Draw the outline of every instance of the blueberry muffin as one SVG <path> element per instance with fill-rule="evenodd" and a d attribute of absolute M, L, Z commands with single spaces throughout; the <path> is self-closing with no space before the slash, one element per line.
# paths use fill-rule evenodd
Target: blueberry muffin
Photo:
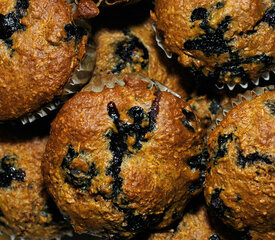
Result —
<path fill-rule="evenodd" d="M 191 160 L 201 155 L 202 133 L 199 122 L 189 105 L 164 87 L 137 75 L 115 76 L 109 75 L 110 79 L 105 79 L 105 88 L 100 92 L 88 91 L 88 88 L 77 94 L 63 106 L 51 126 L 51 131 L 43 161 L 44 176 L 49 190 L 57 204 L 71 221 L 76 232 L 96 233 L 110 238 L 121 239 L 132 237 L 137 233 L 152 228 L 164 228 L 182 216 L 184 207 L 190 198 L 200 192 L 202 185 L 199 164 L 190 164 Z"/>
<path fill-rule="evenodd" d="M 178 54 L 178 61 L 186 66 L 202 72 L 212 80 L 222 82 L 232 86 L 239 84 L 245 85 L 250 80 L 256 80 L 270 71 L 275 68 L 275 20 L 275 3 L 271 0 L 251 0 L 247 1 L 221 0 L 206 1 L 206 0 L 197 1 L 187 0 L 155 0 L 155 12 L 152 16 L 156 23 L 159 34 L 163 39 L 162 44 L 167 50 Z"/>
<path fill-rule="evenodd" d="M 15 119 L 27 113 L 35 111 L 43 105 L 52 101 L 55 96 L 64 94 L 63 86 L 71 79 L 74 70 L 78 67 L 85 51 L 85 44 L 87 40 L 86 32 L 83 28 L 75 26 L 72 20 L 72 4 L 67 4 L 62 0 L 43 0 L 39 1 L 31 0 L 7 0 L 1 1 L 0 10 L 0 57 L 1 61 L 0 68 L 0 120 Z"/>
<path fill-rule="evenodd" d="M 50 239 L 61 236 L 66 232 L 71 231 L 69 224 L 65 222 L 55 204 L 46 191 L 41 169 L 42 156 L 46 146 L 47 137 L 25 137 L 12 135 L 1 129 L 0 136 L 0 230 L 6 234 L 26 239 Z"/>
<path fill-rule="evenodd" d="M 240 234 L 235 231 L 233 231 L 222 224 L 209 212 L 205 204 L 205 200 L 200 196 L 194 199 L 187 205 L 185 214 L 181 220 L 176 227 L 165 232 L 151 234 L 148 240 L 206 240 L 225 240 L 240 239 L 242 238 L 241 234 Z"/>
<path fill-rule="evenodd" d="M 274 197 L 275 183 L 274 174 L 275 166 L 275 88 L 260 95 L 252 94 L 252 100 L 247 100 L 243 97 L 242 102 L 232 109 L 218 126 L 210 135 L 208 142 L 208 151 L 210 155 L 210 162 L 206 173 L 205 186 L 204 192 L 207 204 L 216 214 L 225 223 L 240 231 L 248 230 L 252 239 L 274 239 L 275 233 L 275 195 Z"/>
<path fill-rule="evenodd" d="M 188 83 L 187 78 L 178 66 L 169 61 L 161 50 L 157 45 L 155 39 L 155 34 L 152 27 L 152 21 L 147 18 L 143 19 L 137 23 L 129 24 L 128 26 L 114 27 L 111 24 L 100 27 L 95 34 L 96 50 L 97 53 L 96 64 L 92 80 L 96 84 L 101 78 L 102 74 L 113 74 L 117 75 L 125 73 L 129 73 L 140 72 L 149 76 L 148 77 L 158 81 L 185 98 L 188 93 Z"/>

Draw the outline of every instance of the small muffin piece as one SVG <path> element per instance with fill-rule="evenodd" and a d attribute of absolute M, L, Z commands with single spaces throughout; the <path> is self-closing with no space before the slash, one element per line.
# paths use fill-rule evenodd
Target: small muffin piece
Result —
<path fill-rule="evenodd" d="M 178 66 L 173 65 L 173 63 L 168 60 L 162 51 L 157 45 L 151 19 L 148 18 L 136 24 L 131 24 L 126 27 L 115 28 L 107 26 L 101 27 L 95 34 L 95 40 L 97 48 L 97 56 L 96 65 L 92 80 L 96 84 L 101 78 L 101 74 L 113 74 L 117 75 L 125 73 L 131 73 L 140 72 L 147 75 L 150 78 L 158 81 L 177 93 L 183 97 L 186 97 L 187 91 L 184 86 L 188 84 L 184 81 L 186 76 L 182 73 Z"/>
<path fill-rule="evenodd" d="M 1 131 L 0 144 L 0 230 L 9 235 L 27 239 L 51 239 L 62 235 L 70 230 L 69 224 L 65 222 L 54 203 L 46 191 L 41 170 L 41 162 L 43 153 L 45 149 L 47 137 L 39 138 L 18 138 L 14 136 L 7 136 L 7 132 Z"/>
<path fill-rule="evenodd" d="M 137 75 L 117 76 L 110 76 L 102 92 L 94 92 L 90 91 L 78 93 L 62 107 L 51 127 L 51 131 L 44 157 L 43 169 L 48 188 L 58 205 L 69 217 L 76 232 L 80 233 L 84 232 L 97 233 L 111 238 L 116 237 L 120 239 L 131 237 L 137 233 L 152 228 L 164 228 L 182 216 L 185 205 L 192 196 L 200 192 L 202 186 L 200 171 L 188 164 L 189 159 L 201 153 L 203 138 L 199 122 L 188 104 L 170 92 L 160 90 L 152 80 L 142 78 Z"/>
<path fill-rule="evenodd" d="M 159 33 L 163 38 L 163 45 L 166 49 L 179 55 L 178 59 L 184 66 L 194 68 L 201 71 L 213 80 L 226 83 L 230 86 L 238 83 L 243 84 L 250 80 L 255 80 L 267 73 L 275 67 L 275 4 L 273 0 L 213 0 L 209 1 L 203 0 L 198 1 L 188 0 L 156 0 L 155 11 L 152 16 L 155 21 Z"/>
<path fill-rule="evenodd" d="M 38 1 L 32 0 L 7 0 L 0 4 L 0 57 L 1 61 L 0 68 L 0 120 L 15 119 L 27 113 L 35 111 L 43 105 L 52 101 L 54 97 L 63 94 L 63 87 L 70 79 L 74 71 L 78 66 L 85 52 L 85 44 L 87 40 L 85 29 L 75 26 L 72 22 L 72 6 L 67 4 L 62 0 L 42 0 Z"/>
<path fill-rule="evenodd" d="M 275 180 L 274 176 L 275 166 L 275 91 L 267 91 L 267 92 L 250 100 L 245 100 L 230 111 L 219 125 L 210 135 L 208 142 L 208 151 L 210 155 L 210 161 L 206 175 L 204 192 L 207 203 L 224 222 L 238 230 L 242 231 L 247 230 L 251 231 L 251 236 L 256 235 L 262 235 L 262 238 L 253 238 L 256 239 L 274 239 L 275 227 L 275 194 Z"/>
<path fill-rule="evenodd" d="M 211 214 L 209 213 L 204 201 L 204 199 L 200 197 L 201 198 L 192 199 L 190 203 L 186 206 L 186 211 L 182 219 L 179 223 L 176 228 L 166 232 L 152 234 L 148 239 L 149 240 L 203 240 L 225 240 L 240 239 L 242 236 L 236 232 L 233 231 L 222 224 Z"/>

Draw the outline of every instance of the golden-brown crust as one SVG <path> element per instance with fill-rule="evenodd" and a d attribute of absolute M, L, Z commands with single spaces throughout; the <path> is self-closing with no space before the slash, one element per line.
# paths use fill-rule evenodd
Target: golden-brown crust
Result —
<path fill-rule="evenodd" d="M 99 10 L 97 6 L 94 2 L 93 0 L 80 0 L 78 3 L 76 12 L 74 13 L 73 17 L 74 19 L 83 18 L 92 18 L 96 17 L 99 13 Z"/>
<path fill-rule="evenodd" d="M 46 191 L 41 170 L 41 161 L 46 145 L 47 137 L 42 138 L 38 137 L 27 139 L 18 138 L 14 136 L 4 137 L 2 134 L 0 143 L 1 176 L 0 199 L 1 219 L 0 229 L 5 233 L 28 239 L 41 239 L 58 237 L 70 229 L 69 224 L 65 224 L 64 220 L 54 221 L 60 212 L 55 213 L 51 212 L 51 206 L 49 206 L 49 197 Z M 12 180 L 4 176 L 5 173 L 12 174 Z M 10 173 L 6 171 L 11 171 Z"/>
<path fill-rule="evenodd" d="M 205 201 L 198 201 L 196 198 L 195 202 L 191 202 L 188 206 L 189 207 L 178 225 L 176 229 L 173 229 L 168 232 L 155 233 L 150 236 L 148 240 L 194 240 L 192 239 L 201 240 L 206 240 L 217 239 L 228 240 L 237 239 L 237 234 L 233 233 L 223 225 L 220 224 L 208 211 L 204 202 Z"/>
<path fill-rule="evenodd" d="M 57 117 L 52 124 L 51 132 L 44 157 L 45 161 L 43 165 L 45 178 L 50 192 L 54 197 L 59 207 L 68 214 L 76 231 L 80 233 L 86 231 L 110 235 L 117 234 L 128 236 L 151 227 L 158 228 L 165 227 L 173 221 L 172 216 L 173 212 L 176 208 L 180 216 L 186 203 L 190 197 L 200 191 L 200 187 L 190 190 L 190 186 L 200 177 L 199 171 L 188 166 L 187 161 L 190 157 L 200 153 L 202 140 L 200 127 L 188 104 L 168 92 L 158 92 L 150 82 L 141 81 L 137 78 L 126 76 L 123 80 L 125 85 L 112 88 L 106 88 L 101 92 L 82 92 L 77 94 L 63 106 Z M 141 107 L 148 117 L 152 105 L 159 109 L 154 130 L 147 132 L 144 137 L 148 140 L 140 142 L 140 148 L 134 147 L 137 134 L 120 136 L 115 135 L 118 130 L 108 113 L 107 106 L 113 101 L 120 115 L 120 120 L 129 124 L 133 121 L 129 116 L 128 110 L 135 106 Z M 65 174 L 71 172 L 66 164 L 70 156 L 75 156 L 70 161 L 85 175 L 85 164 L 91 166 L 93 164 L 95 170 L 91 181 L 91 185 L 78 187 L 76 180 L 74 184 Z M 190 119 L 194 132 L 186 127 L 182 122 L 185 118 L 182 109 L 189 111 L 192 119 Z M 126 143 L 128 155 L 122 149 L 122 162 L 116 166 L 113 158 L 119 162 L 119 154 L 115 152 L 124 148 Z M 148 120 L 143 119 L 141 126 L 148 127 Z M 77 157 L 73 153 L 79 153 Z"/>
<path fill-rule="evenodd" d="M 208 148 L 211 160 L 208 173 L 206 174 L 205 193 L 207 204 L 214 208 L 223 221 L 228 224 L 239 230 L 243 230 L 247 228 L 260 234 L 274 231 L 275 213 L 274 205 L 275 201 L 274 195 L 275 187 L 274 173 L 275 147 L 275 117 L 274 113 L 275 91 L 270 91 L 251 100 L 246 100 L 242 103 L 231 110 L 228 114 L 215 130 L 211 134 L 208 143 Z"/>
<path fill-rule="evenodd" d="M 95 35 L 95 40 L 97 47 L 97 56 L 96 65 L 92 81 L 97 81 L 97 78 L 101 78 L 102 74 L 111 73 L 118 74 L 138 72 L 145 74 L 150 78 L 158 81 L 185 98 L 188 94 L 187 82 L 185 82 L 186 78 L 180 69 L 168 60 L 161 49 L 157 45 L 155 39 L 155 34 L 152 27 L 153 22 L 149 19 L 147 19 L 138 24 L 132 24 L 127 29 L 112 29 L 105 27 L 100 29 Z M 124 47 L 120 46 L 124 41 Z"/>
<path fill-rule="evenodd" d="M 244 82 L 248 79 L 256 79 L 264 73 L 269 71 L 275 67 L 274 61 L 275 53 L 275 33 L 274 24 L 265 19 L 268 9 L 274 8 L 274 4 L 271 0 L 261 1 L 263 0 L 237 1 L 232 0 L 220 1 L 215 0 L 209 1 L 201 0 L 197 1 L 169 0 L 156 0 L 155 13 L 152 13 L 152 18 L 156 21 L 158 29 L 164 38 L 163 45 L 170 51 L 177 53 L 179 56 L 178 60 L 185 66 L 193 67 L 194 66 L 208 76 L 213 76 L 223 82 L 230 84 Z"/>
<path fill-rule="evenodd" d="M 16 118 L 24 114 L 38 109 L 42 104 L 50 102 L 56 95 L 62 94 L 62 88 L 66 82 L 70 79 L 73 71 L 78 65 L 85 51 L 86 35 L 81 39 L 77 45 L 75 39 L 67 40 L 67 34 L 64 28 L 66 24 L 72 24 L 72 10 L 70 5 L 66 5 L 63 0 L 48 0 L 36 1 L 30 0 L 29 6 L 26 10 L 26 15 L 21 18 L 20 23 L 25 26 L 23 30 L 19 30 L 11 35 L 8 39 L 12 41 L 12 47 L 7 47 L 4 42 L 0 39 L 1 59 L 0 70 L 1 74 L 0 79 L 0 119 L 3 120 Z M 14 11 L 15 1 L 9 1 L 10 8 Z M 1 4 L 0 13 L 6 13 Z"/>

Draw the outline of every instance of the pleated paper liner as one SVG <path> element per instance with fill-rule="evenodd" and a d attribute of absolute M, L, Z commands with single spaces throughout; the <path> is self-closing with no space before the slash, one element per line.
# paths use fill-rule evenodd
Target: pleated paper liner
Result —
<path fill-rule="evenodd" d="M 237 85 L 244 89 L 247 89 L 249 85 L 250 82 L 257 86 L 259 85 L 261 81 L 265 81 L 267 82 L 264 84 L 269 84 L 267 81 L 270 81 L 272 73 L 273 74 L 275 74 L 275 67 L 274 69 L 268 72 L 262 73 L 264 74 L 260 77 L 256 79 L 251 79 L 244 83 L 235 84 L 231 83 L 218 83 L 214 84 L 218 90 L 224 89 L 225 85 L 230 91 L 234 90 L 234 89 Z M 166 56 L 170 59 L 172 58 L 173 54 L 166 49 L 165 48 L 162 43 L 163 41 L 163 39 L 159 33 L 156 27 L 156 24 L 154 23 L 153 22 L 152 26 L 155 32 L 155 39 L 159 47 L 164 51 Z"/>
<path fill-rule="evenodd" d="M 94 78 L 80 91 L 85 91 L 102 92 L 105 87 L 108 88 L 114 88 L 116 84 L 120 86 L 124 86 L 125 85 L 124 78 L 128 78 L 139 79 L 143 81 L 148 83 L 148 87 L 149 89 L 153 87 L 160 91 L 166 91 L 171 93 L 175 96 L 179 98 L 181 98 L 182 97 L 170 89 L 163 85 L 157 81 L 153 80 L 142 74 L 138 73 L 139 74 L 133 73 L 127 73 L 125 74 L 117 75 L 111 74 L 107 74 L 99 75 L 95 78 Z"/>
<path fill-rule="evenodd" d="M 16 120 L 13 121 L 17 123 L 20 122 L 24 125 L 33 122 L 38 119 L 49 115 L 56 111 L 71 97 L 77 92 L 81 90 L 81 89 L 91 78 L 94 67 L 95 66 L 96 52 L 95 44 L 91 41 L 91 26 L 89 22 L 83 19 L 78 20 L 74 20 L 74 24 L 85 29 L 87 33 L 88 37 L 88 42 L 86 46 L 86 50 L 85 54 L 78 67 L 74 71 L 71 77 L 68 81 L 63 88 L 62 94 L 54 97 L 52 101 L 44 105 L 36 111 L 28 113 Z M 77 6 L 77 2 L 73 0 L 68 0 L 66 4 L 72 4 L 72 14 L 76 11 Z"/>
<path fill-rule="evenodd" d="M 217 116 L 216 121 L 216 127 L 232 109 L 246 100 L 251 100 L 258 96 L 262 95 L 263 94 L 268 91 L 275 91 L 275 85 L 268 85 L 270 86 L 261 87 L 257 87 L 252 90 L 248 90 L 241 94 L 238 94 L 235 98 L 231 98 L 223 107 L 222 105 L 222 109 Z"/>

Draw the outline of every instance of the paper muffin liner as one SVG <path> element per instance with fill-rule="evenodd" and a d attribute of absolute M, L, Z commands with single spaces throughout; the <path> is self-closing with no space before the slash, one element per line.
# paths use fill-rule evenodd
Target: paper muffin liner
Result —
<path fill-rule="evenodd" d="M 163 39 L 162 38 L 158 32 L 157 28 L 156 27 L 156 23 L 154 23 L 153 22 L 152 27 L 155 33 L 155 39 L 157 44 L 164 52 L 167 57 L 167 58 L 171 59 L 172 57 L 172 53 L 165 49 L 165 48 L 162 44 Z"/>
<path fill-rule="evenodd" d="M 269 81 L 271 79 L 271 75 L 272 73 L 275 74 L 275 67 L 274 69 L 270 71 L 265 73 L 260 77 L 256 79 L 251 79 L 244 83 L 235 84 L 233 83 L 228 84 L 226 83 L 216 83 L 215 85 L 219 90 L 224 88 L 226 85 L 230 91 L 233 91 L 236 86 L 239 85 L 241 88 L 246 89 L 249 87 L 249 83 L 251 83 L 255 86 L 257 86 L 263 81 Z"/>
<path fill-rule="evenodd" d="M 263 94 L 268 91 L 275 91 L 275 85 L 268 85 L 270 86 L 261 87 L 257 87 L 252 90 L 249 90 L 241 94 L 239 94 L 235 97 L 230 99 L 226 104 L 222 106 L 222 110 L 218 113 L 216 120 L 216 127 L 232 109 L 246 100 L 251 100 L 257 96 L 259 96 Z"/>
<path fill-rule="evenodd" d="M 233 91 L 236 86 L 239 85 L 241 88 L 246 89 L 248 88 L 249 84 L 249 82 L 253 83 L 256 86 L 258 86 L 261 80 L 269 81 L 271 77 L 270 75 L 272 71 L 275 75 L 275 67 L 274 69 L 270 71 L 265 73 L 260 77 L 256 79 L 251 79 L 246 82 L 237 84 L 231 83 L 221 83 L 223 82 L 216 83 L 214 84 L 216 88 L 220 90 L 227 86 L 230 91 Z M 162 37 L 160 35 L 156 27 L 156 23 L 154 23 L 153 22 L 152 27 L 155 33 L 155 39 L 157 44 L 165 53 L 165 54 L 169 59 L 172 58 L 172 53 L 165 49 L 165 48 L 162 43 L 163 41 Z"/>
<path fill-rule="evenodd" d="M 180 95 L 170 89 L 164 85 L 155 80 L 153 80 L 144 75 L 140 74 L 132 73 L 125 73 L 127 74 L 116 75 L 112 74 L 108 74 L 100 75 L 90 81 L 81 91 L 85 91 L 90 92 L 88 91 L 97 92 L 102 92 L 105 87 L 108 88 L 114 88 L 116 84 L 120 86 L 124 86 L 125 85 L 124 78 L 127 77 L 135 79 L 139 79 L 143 81 L 148 83 L 148 87 L 149 89 L 153 87 L 160 91 L 166 91 L 171 93 L 175 96 L 182 99 Z"/>

